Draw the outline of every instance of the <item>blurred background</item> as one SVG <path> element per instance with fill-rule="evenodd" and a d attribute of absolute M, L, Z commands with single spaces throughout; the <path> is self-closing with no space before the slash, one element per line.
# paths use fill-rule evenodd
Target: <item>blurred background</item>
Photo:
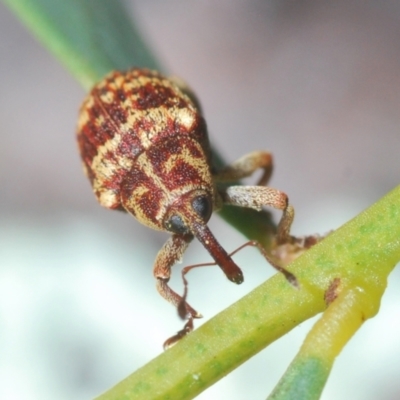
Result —
<path fill-rule="evenodd" d="M 174 309 L 157 294 L 151 270 L 155 255 L 169 236 L 149 230 L 126 215 L 100 208 L 81 169 L 74 134 L 78 108 L 85 92 L 46 50 L 39 45 L 4 5 L 0 4 L 0 349 L 0 398 L 10 400 L 89 399 L 104 391 L 160 353 L 163 341 L 182 327 Z M 209 1 L 195 2 L 140 0 L 126 2 L 148 41 L 169 72 L 184 78 L 195 90 L 201 100 L 208 123 L 211 140 L 229 162 L 252 150 L 267 149 L 273 152 L 276 166 L 271 185 L 286 192 L 297 210 L 294 234 L 322 233 L 340 226 L 399 184 L 400 116 L 400 3 L 396 0 L 315 2 L 311 1 Z M 400 399 L 400 273 L 398 268 L 390 277 L 379 315 L 365 324 L 340 355 L 323 394 L 323 399 Z M 202 399 L 263 399 L 270 392 L 297 351 L 314 318 L 295 329 L 198 397 Z M 190 303 L 206 316 L 198 326 L 274 274 L 255 249 L 246 249 L 235 258 L 245 272 L 245 283 L 239 287 L 227 281 L 218 268 L 201 269 L 190 273 Z M 222 245 L 230 252 L 245 240 L 215 215 L 209 224 Z M 185 254 L 184 265 L 208 261 L 210 256 L 195 242 Z M 180 266 L 176 266 L 171 285 L 181 291 Z"/>

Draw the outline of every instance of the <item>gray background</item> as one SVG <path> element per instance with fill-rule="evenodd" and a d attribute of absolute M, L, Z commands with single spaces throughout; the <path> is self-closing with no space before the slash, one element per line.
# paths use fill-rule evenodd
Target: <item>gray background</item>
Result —
<path fill-rule="evenodd" d="M 160 353 L 163 340 L 182 327 L 172 307 L 158 296 L 151 273 L 154 256 L 168 236 L 142 227 L 129 216 L 99 208 L 81 169 L 74 137 L 77 110 L 85 93 L 78 84 L 27 32 L 4 5 L 0 4 L 0 335 L 0 399 L 88 399 L 106 389 Z M 287 192 L 297 211 L 294 233 L 322 233 L 339 226 L 399 184 L 400 68 L 400 4 L 396 1 L 346 1 L 324 2 L 302 1 L 212 1 L 190 2 L 146 0 L 129 2 L 148 40 L 169 71 L 185 79 L 195 89 L 203 105 L 212 141 L 229 162 L 254 149 L 271 149 L 276 167 L 271 185 Z M 400 397 L 398 378 L 400 371 L 399 270 L 392 273 L 379 315 L 363 327 L 338 358 L 322 398 L 395 399 Z M 264 399 L 294 356 L 313 321 L 306 322 L 198 397 L 203 398 Z M 245 271 L 246 282 L 239 287 L 228 282 L 217 268 L 194 271 L 190 277 L 190 301 L 207 319 L 254 288 L 273 273 L 255 250 L 247 249 L 235 258 Z M 244 239 L 216 217 L 209 224 L 224 247 L 230 251 L 242 243 Z M 207 253 L 196 242 L 185 255 L 184 264 L 209 261 Z M 180 291 L 181 283 L 177 270 L 171 284 Z"/>

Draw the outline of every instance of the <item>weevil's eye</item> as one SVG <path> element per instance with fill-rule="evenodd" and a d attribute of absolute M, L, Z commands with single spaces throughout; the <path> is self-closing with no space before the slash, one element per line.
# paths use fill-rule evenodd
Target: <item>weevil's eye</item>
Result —
<path fill-rule="evenodd" d="M 212 207 L 210 199 L 206 196 L 199 196 L 195 198 L 194 198 L 192 202 L 192 207 L 195 212 L 205 221 L 203 222 L 208 222 L 212 212 Z"/>
<path fill-rule="evenodd" d="M 185 234 L 189 233 L 189 231 L 187 227 L 184 223 L 182 219 L 179 215 L 174 215 L 166 222 L 165 226 L 168 231 L 178 234 Z"/>

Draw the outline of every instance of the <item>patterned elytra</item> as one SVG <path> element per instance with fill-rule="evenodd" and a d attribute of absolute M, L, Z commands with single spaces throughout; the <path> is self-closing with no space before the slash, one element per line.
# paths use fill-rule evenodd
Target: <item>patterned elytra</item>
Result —
<path fill-rule="evenodd" d="M 133 215 L 142 223 L 154 229 L 166 230 L 162 223 L 167 207 L 175 202 L 185 193 L 195 188 L 205 190 L 212 199 L 216 196 L 209 165 L 210 156 L 207 132 L 205 122 L 191 99 L 172 81 L 164 77 L 157 72 L 144 69 L 133 69 L 127 72 L 112 72 L 93 88 L 82 104 L 78 127 L 78 141 L 85 171 L 91 182 L 95 194 L 101 205 L 113 209 L 124 209 Z"/>

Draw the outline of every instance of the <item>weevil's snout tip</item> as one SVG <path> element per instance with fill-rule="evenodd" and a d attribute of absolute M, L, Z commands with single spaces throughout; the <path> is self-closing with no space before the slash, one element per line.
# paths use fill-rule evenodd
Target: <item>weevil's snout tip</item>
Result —
<path fill-rule="evenodd" d="M 237 284 L 240 284 L 244 282 L 244 277 L 242 271 L 239 271 L 235 272 L 232 276 L 228 276 L 228 279 L 233 282 Z"/>

